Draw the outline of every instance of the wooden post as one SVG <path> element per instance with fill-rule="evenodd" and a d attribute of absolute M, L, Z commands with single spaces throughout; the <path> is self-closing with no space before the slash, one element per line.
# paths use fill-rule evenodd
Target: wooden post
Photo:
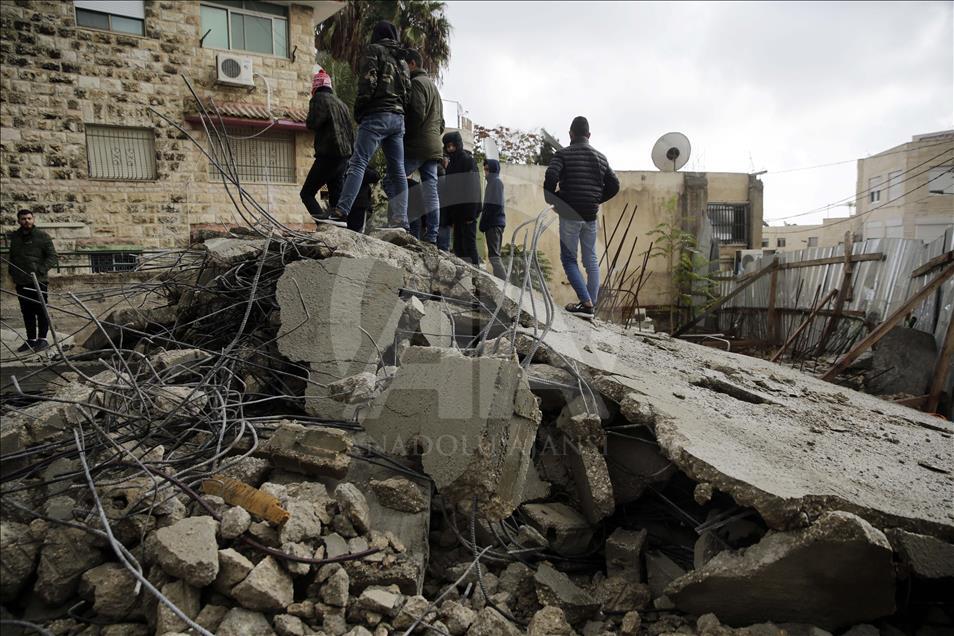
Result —
<path fill-rule="evenodd" d="M 777 362 L 788 348 L 811 323 L 817 315 L 831 300 L 839 291 L 833 288 L 826 296 L 816 307 L 814 307 L 809 315 L 789 337 L 786 341 L 770 360 L 773 362 Z"/>
<path fill-rule="evenodd" d="M 768 273 L 774 270 L 778 265 L 778 261 L 775 258 L 771 263 L 752 275 L 733 290 L 727 294 L 704 307 L 700 314 L 687 322 L 673 332 L 673 337 L 678 337 L 700 322 L 706 316 L 723 305 L 726 302 L 737 295 L 742 291 Z"/>
<path fill-rule="evenodd" d="M 942 347 L 938 354 L 933 374 L 933 378 L 925 410 L 931 413 L 936 412 L 952 363 L 954 363 L 954 347 L 954 315 L 952 315 L 947 329 Z"/>
<path fill-rule="evenodd" d="M 852 349 L 843 356 L 822 376 L 823 380 L 830 381 L 851 364 L 862 353 L 879 341 L 898 323 L 903 319 L 905 315 L 920 303 L 932 292 L 954 274 L 954 265 L 950 265 L 943 270 L 929 283 L 910 298 L 867 336 L 856 344 Z"/>
<path fill-rule="evenodd" d="M 840 292 L 835 302 L 833 313 L 828 322 L 815 350 L 816 355 L 822 355 L 838 324 L 845 302 L 850 299 L 853 268 L 852 252 L 853 250 L 852 235 L 851 231 L 846 231 L 844 237 L 844 266 L 843 277 Z"/>

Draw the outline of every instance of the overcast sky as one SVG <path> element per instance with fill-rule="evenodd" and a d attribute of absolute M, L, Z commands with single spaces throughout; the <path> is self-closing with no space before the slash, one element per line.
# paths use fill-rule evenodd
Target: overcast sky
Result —
<path fill-rule="evenodd" d="M 689 170 L 747 172 L 766 170 L 764 217 L 769 221 L 815 209 L 855 194 L 855 164 L 772 174 L 779 171 L 864 157 L 910 140 L 912 135 L 954 128 L 954 2 L 700 2 L 448 2 L 448 16 L 453 26 L 451 61 L 441 89 L 444 98 L 459 100 L 474 121 L 488 127 L 503 125 L 526 129 L 545 128 L 567 144 L 569 122 L 577 113 L 589 117 L 594 146 L 604 152 L 616 170 L 653 170 L 649 152 L 659 135 L 674 130 L 685 132 L 693 144 Z M 818 212 L 788 222 L 817 223 L 826 215 Z M 847 216 L 848 207 L 832 208 L 830 216 Z"/>

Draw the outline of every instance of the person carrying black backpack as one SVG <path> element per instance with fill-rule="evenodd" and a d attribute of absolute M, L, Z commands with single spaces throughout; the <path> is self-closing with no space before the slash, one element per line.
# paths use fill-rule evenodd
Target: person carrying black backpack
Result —
<path fill-rule="evenodd" d="M 370 43 L 366 48 L 360 64 L 358 89 L 354 109 L 355 119 L 359 124 L 346 178 L 336 207 L 331 216 L 332 220 L 345 221 L 352 212 L 354 201 L 360 189 L 370 159 L 379 146 L 383 148 L 387 164 L 384 186 L 389 199 L 388 212 L 388 228 L 408 230 L 407 203 L 407 185 L 404 167 L 404 152 L 403 141 L 405 130 L 404 114 L 410 93 L 410 79 L 408 67 L 404 60 L 405 52 L 399 43 L 396 26 L 386 21 L 381 21 L 374 28 Z"/>

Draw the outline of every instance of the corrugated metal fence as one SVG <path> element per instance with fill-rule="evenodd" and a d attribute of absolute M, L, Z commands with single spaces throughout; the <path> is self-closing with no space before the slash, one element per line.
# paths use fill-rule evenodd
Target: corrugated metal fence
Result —
<path fill-rule="evenodd" d="M 873 239 L 854 246 L 853 254 L 884 254 L 884 260 L 856 262 L 850 295 L 843 308 L 843 318 L 825 348 L 828 353 L 841 354 L 873 327 L 902 306 L 906 300 L 929 283 L 941 270 L 912 279 L 912 272 L 932 259 L 954 248 L 954 229 L 949 229 L 943 236 L 927 244 L 919 240 L 895 239 Z M 817 299 L 823 299 L 832 290 L 842 286 L 845 264 L 841 263 L 778 270 L 776 287 L 776 309 L 780 326 L 779 336 L 782 340 L 803 322 Z M 718 330 L 746 339 L 769 340 L 768 312 L 771 283 L 769 275 L 765 275 L 723 306 L 718 313 Z M 933 333 L 940 349 L 954 309 L 954 278 L 950 278 L 912 312 L 915 328 Z M 781 264 L 844 256 L 844 245 L 835 247 L 815 248 L 764 256 L 747 264 L 742 275 L 759 271 L 777 257 Z M 816 348 L 829 318 L 830 311 L 818 315 L 800 339 L 799 349 L 804 351 Z M 735 281 L 723 281 L 719 295 L 729 294 L 739 284 Z"/>

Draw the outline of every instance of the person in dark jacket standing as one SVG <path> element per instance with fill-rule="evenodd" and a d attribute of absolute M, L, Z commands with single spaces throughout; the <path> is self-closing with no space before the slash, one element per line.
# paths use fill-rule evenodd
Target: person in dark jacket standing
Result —
<path fill-rule="evenodd" d="M 567 311 L 585 316 L 593 316 L 599 288 L 599 266 L 596 251 L 599 205 L 615 196 L 619 190 L 619 181 L 604 155 L 589 144 L 590 131 L 587 119 L 580 115 L 572 120 L 569 132 L 571 143 L 554 154 L 545 175 L 544 187 L 546 201 L 555 207 L 558 214 L 561 250 L 561 262 L 568 279 L 580 302 L 566 306 Z M 581 248 L 586 277 L 585 283 L 577 262 L 577 246 Z"/>
<path fill-rule="evenodd" d="M 315 159 L 300 193 L 301 199 L 311 215 L 316 220 L 326 220 L 329 215 L 315 199 L 320 188 L 327 184 L 329 192 L 329 206 L 333 209 L 337 204 L 343 184 L 345 172 L 351 155 L 354 138 L 352 123 L 347 107 L 333 92 L 331 78 L 323 69 L 314 75 L 308 116 L 306 122 L 307 128 L 315 132 L 314 145 Z"/>
<path fill-rule="evenodd" d="M 453 228 L 453 253 L 478 267 L 480 263 L 476 242 L 477 221 L 481 208 L 480 178 L 474 158 L 464 147 L 460 133 L 456 131 L 443 135 L 444 151 L 448 158 L 445 177 L 441 191 L 442 212 L 448 215 L 447 223 Z"/>
<path fill-rule="evenodd" d="M 407 185 L 404 167 L 404 140 L 405 126 L 404 115 L 410 92 L 410 79 L 404 51 L 400 46 L 396 27 L 388 21 L 381 21 L 373 29 L 370 45 L 365 49 L 360 65 L 357 94 L 354 107 L 355 120 L 359 123 L 357 134 L 344 185 L 336 207 L 331 217 L 336 220 L 347 220 L 359 190 L 370 159 L 379 146 L 383 148 L 387 164 L 387 174 L 384 180 L 385 190 L 389 198 L 388 227 L 408 230 Z"/>
<path fill-rule="evenodd" d="M 364 232 L 367 220 L 371 216 L 372 210 L 372 186 L 380 181 L 380 176 L 374 168 L 370 166 L 366 170 L 363 178 L 361 187 L 356 197 L 347 221 L 347 225 L 348 229 L 360 233 Z"/>
<path fill-rule="evenodd" d="M 499 174 L 500 170 L 499 160 L 486 159 L 484 165 L 486 183 L 479 229 L 485 236 L 489 260 L 496 277 L 506 280 L 506 271 L 501 260 L 501 249 L 506 219 L 504 203 L 504 186 Z"/>
<path fill-rule="evenodd" d="M 420 173 L 420 195 L 423 199 L 425 222 L 425 234 L 421 238 L 428 243 L 437 244 L 440 211 L 437 168 L 442 158 L 442 143 L 441 138 L 444 128 L 442 101 L 436 85 L 421 66 L 423 57 L 416 51 L 409 51 L 407 58 L 411 81 L 411 94 L 405 117 L 406 130 L 404 140 L 405 172 L 409 177 L 416 171 Z"/>
<path fill-rule="evenodd" d="M 41 351 L 49 347 L 46 338 L 49 326 L 47 313 L 44 308 L 48 297 L 48 271 L 57 265 L 57 255 L 52 240 L 48 234 L 36 228 L 34 216 L 29 209 L 20 209 L 17 214 L 19 229 L 9 234 L 9 272 L 14 282 L 25 327 L 27 341 L 17 349 L 18 354 L 29 351 Z"/>

